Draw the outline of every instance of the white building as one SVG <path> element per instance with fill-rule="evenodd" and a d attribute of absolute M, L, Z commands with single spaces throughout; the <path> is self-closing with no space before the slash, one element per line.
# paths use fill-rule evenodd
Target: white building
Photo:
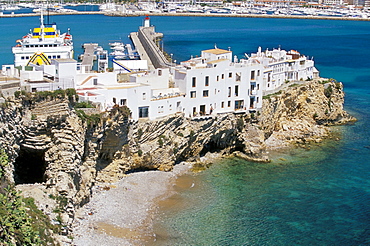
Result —
<path fill-rule="evenodd" d="M 183 105 L 184 105 L 183 111 L 186 116 L 203 115 L 238 111 L 243 112 L 250 110 L 256 110 L 262 107 L 262 101 L 263 67 L 260 63 L 252 64 L 246 60 L 232 62 L 232 53 L 231 51 L 214 48 L 213 49 L 202 51 L 201 57 L 191 59 L 180 64 L 175 70 L 174 75 L 175 87 L 179 88 L 181 93 L 185 94 Z"/>
<path fill-rule="evenodd" d="M 265 91 L 271 91 L 276 89 L 283 85 L 285 82 L 292 81 L 300 81 L 309 79 L 310 80 L 314 78 L 318 77 L 318 70 L 314 66 L 314 61 L 309 59 L 305 56 L 296 51 L 292 50 L 288 51 L 279 49 L 267 50 L 262 52 L 260 47 L 257 53 L 252 53 L 249 59 L 252 63 L 256 63 L 263 64 L 264 68 L 263 74 L 264 80 L 264 84 L 263 86 Z"/>

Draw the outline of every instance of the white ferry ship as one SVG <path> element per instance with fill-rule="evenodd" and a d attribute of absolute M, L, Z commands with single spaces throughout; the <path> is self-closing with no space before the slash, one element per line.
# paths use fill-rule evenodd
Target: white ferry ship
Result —
<path fill-rule="evenodd" d="M 69 28 L 67 33 L 60 34 L 60 30 L 58 30 L 55 23 L 51 24 L 44 24 L 44 19 L 41 11 L 40 26 L 33 28 L 32 32 L 22 37 L 22 39 L 16 40 L 17 44 L 11 49 L 15 57 L 14 62 L 15 66 L 28 66 L 32 64 L 38 65 L 42 65 L 44 64 L 49 65 L 52 59 L 69 58 L 73 58 L 73 45 L 72 36 L 69 32 Z"/>

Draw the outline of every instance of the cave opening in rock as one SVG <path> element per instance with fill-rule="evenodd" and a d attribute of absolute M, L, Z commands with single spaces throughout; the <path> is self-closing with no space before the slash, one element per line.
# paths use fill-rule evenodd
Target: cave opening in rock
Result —
<path fill-rule="evenodd" d="M 16 184 L 29 184 L 40 183 L 45 182 L 45 173 L 46 169 L 45 154 L 45 150 L 40 150 L 21 147 L 20 150 L 19 155 L 16 159 L 14 165 L 14 179 Z"/>
<path fill-rule="evenodd" d="M 199 154 L 201 156 L 203 156 L 209 152 L 211 152 L 212 153 L 221 151 L 223 148 L 219 146 L 216 142 L 212 141 L 207 142 L 209 143 L 204 144 L 203 148 Z"/>

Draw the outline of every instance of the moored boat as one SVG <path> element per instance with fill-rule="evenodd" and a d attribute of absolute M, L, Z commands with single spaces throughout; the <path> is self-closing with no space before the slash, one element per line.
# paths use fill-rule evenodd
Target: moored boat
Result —
<path fill-rule="evenodd" d="M 16 41 L 17 43 L 12 49 L 15 58 L 14 61 L 15 66 L 27 66 L 33 64 L 37 65 L 50 64 L 52 59 L 69 58 L 73 58 L 73 43 L 72 36 L 69 31 L 69 30 L 65 33 L 60 33 L 55 23 L 44 23 L 43 14 L 41 10 L 40 27 L 35 27 L 32 31 Z"/>

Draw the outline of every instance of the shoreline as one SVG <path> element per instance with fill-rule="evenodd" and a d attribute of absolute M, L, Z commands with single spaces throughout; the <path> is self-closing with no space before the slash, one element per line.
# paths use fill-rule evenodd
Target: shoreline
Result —
<path fill-rule="evenodd" d="M 82 11 L 80 12 L 72 12 L 64 13 L 50 12 L 49 15 L 102 15 L 114 17 L 126 17 L 151 16 L 169 16 L 176 17 L 174 16 L 193 17 L 221 17 L 244 18 L 265 18 L 288 19 L 303 19 L 326 20 L 334 20 L 357 21 L 370 21 L 370 18 L 349 17 L 313 16 L 286 15 L 278 15 L 256 14 L 216 14 L 192 13 L 142 13 L 126 14 L 117 12 L 107 13 L 99 11 Z M 0 18 L 5 18 L 28 17 L 39 16 L 39 13 L 25 13 L 23 14 L 1 14 Z"/>
<path fill-rule="evenodd" d="M 176 193 L 175 187 L 179 177 L 190 172 L 191 163 L 183 163 L 175 166 L 173 171 L 169 172 L 159 171 L 148 171 L 129 174 L 118 182 L 109 184 L 101 184 L 101 186 L 96 186 L 90 201 L 77 211 L 75 219 L 72 227 L 73 245 L 98 245 L 132 245 L 151 244 L 156 241 L 156 236 L 154 233 L 153 222 L 158 210 L 158 204 L 162 201 L 167 199 Z"/>

